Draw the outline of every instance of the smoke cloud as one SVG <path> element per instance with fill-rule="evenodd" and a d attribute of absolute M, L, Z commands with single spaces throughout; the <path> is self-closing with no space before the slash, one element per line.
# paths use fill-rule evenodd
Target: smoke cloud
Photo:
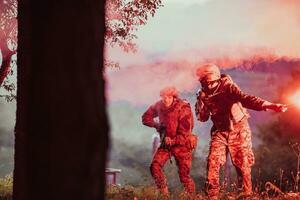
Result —
<path fill-rule="evenodd" d="M 234 0 L 222 1 L 203 0 L 201 4 L 194 3 L 195 1 L 174 0 L 171 6 L 171 0 L 164 2 L 165 6 L 158 11 L 154 18 L 148 21 L 137 33 L 138 37 L 136 41 L 139 48 L 138 52 L 126 54 L 118 49 L 109 49 L 106 53 L 108 58 L 120 64 L 120 69 L 107 69 L 105 75 L 108 82 L 107 87 L 107 95 L 109 103 L 109 112 L 112 125 L 112 137 L 115 142 L 113 152 L 117 152 L 115 158 L 112 154 L 111 162 L 112 167 L 126 168 L 127 162 L 118 162 L 127 159 L 126 155 L 133 156 L 135 151 L 142 151 L 140 146 L 136 149 L 129 147 L 132 152 L 126 153 L 117 141 L 121 141 L 136 146 L 142 144 L 149 152 L 143 150 L 143 155 L 148 156 L 145 162 L 150 162 L 151 135 L 155 133 L 154 129 L 144 127 L 141 122 L 141 116 L 148 105 L 159 99 L 159 92 L 162 87 L 171 85 L 175 86 L 181 93 L 193 106 L 195 99 L 195 91 L 200 87 L 194 72 L 199 65 L 210 62 L 219 65 L 224 73 L 229 73 L 241 88 L 247 93 L 259 96 L 270 101 L 278 100 L 278 88 L 289 81 L 291 71 L 300 69 L 300 46 L 298 41 L 300 33 L 300 0 L 285 0 L 263 1 L 259 0 L 247 1 Z M 207 154 L 211 123 L 197 123 L 195 125 L 194 132 L 200 136 L 200 143 L 196 155 L 204 158 Z M 258 131 L 257 125 L 277 120 L 276 115 L 266 112 L 251 112 L 250 125 L 254 133 Z M 261 141 L 254 136 L 254 147 L 258 145 Z M 131 175 L 130 171 L 123 170 L 125 175 Z M 197 167 L 197 175 L 201 168 Z M 273 137 L 271 130 L 269 135 Z M 204 152 L 198 151 L 204 148 Z"/>
<path fill-rule="evenodd" d="M 294 0 L 277 0 L 275 1 L 268 1 L 264 2 L 262 8 L 257 8 L 259 12 L 255 12 L 254 19 L 252 19 L 256 22 L 253 27 L 256 33 L 255 35 L 258 39 L 256 42 L 262 45 L 267 45 L 275 49 L 277 53 L 292 56 L 299 57 L 300 53 L 299 37 L 300 33 L 300 15 L 299 11 L 300 5 L 300 1 Z"/>
<path fill-rule="evenodd" d="M 264 48 L 248 48 L 240 46 L 236 48 L 231 47 L 206 49 L 199 51 L 188 51 L 176 53 L 172 53 L 154 58 L 138 58 L 136 64 L 132 63 L 132 60 L 127 63 L 125 61 L 120 69 L 110 69 L 106 74 L 108 78 L 108 88 L 107 92 L 109 101 L 113 101 L 124 100 L 136 105 L 148 104 L 159 98 L 159 92 L 163 87 L 171 85 L 176 87 L 181 92 L 194 92 L 199 85 L 195 72 L 198 67 L 205 63 L 214 63 L 220 66 L 221 70 L 236 69 L 274 73 L 281 72 L 284 68 L 288 71 L 292 68 L 299 67 L 300 60 L 296 58 L 276 55 L 272 50 Z"/>

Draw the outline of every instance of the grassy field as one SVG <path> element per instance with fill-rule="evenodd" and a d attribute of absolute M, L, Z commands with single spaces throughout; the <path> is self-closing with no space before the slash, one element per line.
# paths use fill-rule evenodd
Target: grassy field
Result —
<path fill-rule="evenodd" d="M 4 178 L 0 179 L 0 200 L 12 200 L 12 193 L 13 179 L 12 174 L 8 174 L 10 175 L 6 175 Z"/>
<path fill-rule="evenodd" d="M 107 186 L 106 199 L 109 200 L 206 200 L 207 198 L 204 192 L 199 192 L 192 196 L 180 191 L 172 191 L 169 198 L 166 198 L 161 195 L 154 186 L 141 186 L 135 187 L 128 185 L 122 186 L 111 185 Z M 240 196 L 235 192 L 227 192 L 221 191 L 220 199 L 223 200 L 276 200 L 300 200 L 300 193 L 295 193 L 291 192 L 287 193 L 282 193 L 274 188 L 269 189 L 260 193 L 255 193 L 251 196 L 246 197 Z M 13 179 L 11 173 L 0 180 L 0 200 L 12 200 L 12 193 Z"/>
<path fill-rule="evenodd" d="M 171 193 L 169 198 L 165 198 L 157 191 L 155 187 L 151 186 L 145 186 L 133 187 L 129 185 L 121 187 L 112 185 L 107 187 L 107 200 L 168 200 L 207 200 L 207 196 L 203 192 L 199 192 L 192 196 L 180 191 L 175 191 Z M 220 198 L 222 200 L 281 200 L 300 200 L 300 193 L 281 193 L 272 189 L 261 193 L 255 193 L 251 196 L 244 197 L 246 196 L 239 195 L 235 192 L 227 192 L 221 191 Z"/>

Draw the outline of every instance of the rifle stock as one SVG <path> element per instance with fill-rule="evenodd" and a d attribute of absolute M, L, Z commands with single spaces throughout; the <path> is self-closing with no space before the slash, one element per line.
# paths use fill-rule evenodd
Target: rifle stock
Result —
<path fill-rule="evenodd" d="M 171 154 L 171 150 L 169 145 L 166 145 L 165 141 L 166 135 L 165 128 L 161 133 L 161 143 L 160 147 L 167 150 L 169 153 L 169 158 L 171 165 L 172 163 Z"/>

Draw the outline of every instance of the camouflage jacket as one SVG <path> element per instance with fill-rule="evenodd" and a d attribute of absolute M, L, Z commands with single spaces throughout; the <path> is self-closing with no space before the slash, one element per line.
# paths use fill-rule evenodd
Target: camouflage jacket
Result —
<path fill-rule="evenodd" d="M 155 127 L 155 128 L 159 126 L 159 124 L 164 124 L 166 127 L 165 133 L 166 137 L 170 137 L 170 138 L 175 140 L 175 144 L 181 145 L 185 145 L 188 138 L 192 133 L 192 131 L 194 124 L 193 117 L 190 105 L 187 101 L 179 99 L 174 99 L 173 103 L 170 107 L 166 108 L 161 100 L 159 101 L 149 107 L 146 111 L 142 116 L 142 121 L 144 125 L 151 127 Z M 159 122 L 155 122 L 154 119 L 158 117 Z"/>
<path fill-rule="evenodd" d="M 264 109 L 262 105 L 266 101 L 259 98 L 242 92 L 236 84 L 232 80 L 229 75 L 222 75 L 219 84 L 214 92 L 210 94 L 204 91 L 199 91 L 197 94 L 197 101 L 195 106 L 195 110 L 196 114 L 198 120 L 203 122 L 207 121 L 210 116 L 213 123 L 213 130 L 232 130 L 234 124 L 235 124 L 243 119 L 248 118 L 249 114 L 245 108 L 260 111 Z"/>

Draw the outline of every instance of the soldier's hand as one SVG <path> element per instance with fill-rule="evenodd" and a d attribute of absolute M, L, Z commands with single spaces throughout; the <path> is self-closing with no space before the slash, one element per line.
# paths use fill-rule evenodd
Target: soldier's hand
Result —
<path fill-rule="evenodd" d="M 286 112 L 288 108 L 287 105 L 281 104 L 269 103 L 269 102 L 264 105 L 265 110 L 272 110 L 276 112 Z"/>
<path fill-rule="evenodd" d="M 286 112 L 288 110 L 288 106 L 284 104 L 277 104 L 280 112 Z"/>
<path fill-rule="evenodd" d="M 189 136 L 189 141 L 190 147 L 192 150 L 196 149 L 198 141 L 198 136 L 197 138 L 196 134 L 193 134 Z"/>
<path fill-rule="evenodd" d="M 175 144 L 175 140 L 173 140 L 169 137 L 165 137 L 165 143 L 167 146 L 171 146 Z"/>
<path fill-rule="evenodd" d="M 159 124 L 155 127 L 157 132 L 160 133 L 164 132 L 166 128 L 167 127 L 163 124 Z"/>

